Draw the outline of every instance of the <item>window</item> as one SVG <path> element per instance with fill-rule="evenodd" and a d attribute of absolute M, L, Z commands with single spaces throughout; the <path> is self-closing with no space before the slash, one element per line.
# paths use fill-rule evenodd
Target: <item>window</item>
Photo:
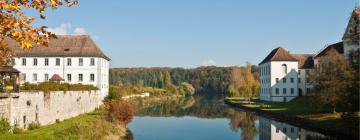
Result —
<path fill-rule="evenodd" d="M 70 81 L 71 81 L 71 74 L 67 74 L 67 80 Z"/>
<path fill-rule="evenodd" d="M 292 83 L 294 83 L 294 78 L 291 78 L 290 81 Z"/>
<path fill-rule="evenodd" d="M 301 78 L 298 78 L 298 83 L 301 83 Z"/>
<path fill-rule="evenodd" d="M 277 94 L 279 94 L 279 89 L 277 87 L 275 90 L 276 95 Z"/>
<path fill-rule="evenodd" d="M 22 65 L 25 66 L 26 66 L 26 58 L 22 58 Z"/>
<path fill-rule="evenodd" d="M 60 66 L 60 58 L 56 58 L 56 66 Z"/>
<path fill-rule="evenodd" d="M 83 81 L 83 74 L 79 74 L 78 77 L 78 81 L 81 82 Z"/>
<path fill-rule="evenodd" d="M 287 131 L 287 130 L 284 126 L 283 131 L 285 134 Z"/>
<path fill-rule="evenodd" d="M 83 66 L 83 58 L 79 58 L 79 66 Z"/>
<path fill-rule="evenodd" d="M 26 81 L 26 74 L 24 73 L 22 74 L 21 75 L 21 79 L 22 81 Z"/>
<path fill-rule="evenodd" d="M 306 70 L 306 76 L 309 76 L 310 72 L 310 70 Z"/>
<path fill-rule="evenodd" d="M 67 58 L 67 66 L 71 66 L 71 58 Z"/>
<path fill-rule="evenodd" d="M 44 74 L 44 80 L 47 81 L 49 80 L 49 74 L 45 73 L 47 74 Z"/>
<path fill-rule="evenodd" d="M 36 66 L 37 66 L 37 58 L 34 58 L 33 61 L 33 65 Z"/>
<path fill-rule="evenodd" d="M 286 83 L 287 79 L 285 78 L 283 78 L 283 83 Z"/>
<path fill-rule="evenodd" d="M 294 88 L 291 88 L 291 94 L 294 94 Z"/>
<path fill-rule="evenodd" d="M 286 94 L 287 91 L 286 88 L 283 88 L 283 94 Z"/>
<path fill-rule="evenodd" d="M 306 78 L 306 83 L 310 83 L 310 79 L 308 78 Z"/>
<path fill-rule="evenodd" d="M 276 128 L 276 133 L 279 133 L 279 128 Z"/>
<path fill-rule="evenodd" d="M 94 66 L 95 64 L 95 60 L 96 59 L 92 58 L 90 60 L 90 66 Z"/>
<path fill-rule="evenodd" d="M 310 88 L 307 88 L 306 91 L 308 93 L 310 93 Z"/>
<path fill-rule="evenodd" d="M 94 74 L 90 74 L 90 81 L 95 81 L 95 75 Z"/>
<path fill-rule="evenodd" d="M 291 133 L 294 133 L 294 128 L 291 128 Z"/>
<path fill-rule="evenodd" d="M 298 70 L 298 75 L 300 75 L 301 74 L 301 70 Z"/>
<path fill-rule="evenodd" d="M 47 66 L 49 65 L 49 59 L 47 58 L 45 58 L 44 65 Z"/>
<path fill-rule="evenodd" d="M 33 81 L 37 81 L 37 74 L 35 72 L 33 75 Z"/>
<path fill-rule="evenodd" d="M 276 78 L 276 83 L 279 83 L 279 78 Z"/>
<path fill-rule="evenodd" d="M 282 70 L 283 74 L 287 74 L 287 65 L 285 64 L 282 65 Z"/>

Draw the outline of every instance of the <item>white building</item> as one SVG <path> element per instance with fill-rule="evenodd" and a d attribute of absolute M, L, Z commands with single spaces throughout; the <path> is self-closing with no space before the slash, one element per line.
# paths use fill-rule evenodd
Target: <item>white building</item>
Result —
<path fill-rule="evenodd" d="M 86 85 L 93 85 L 98 87 L 104 97 L 108 94 L 109 80 L 109 63 L 110 59 L 101 51 L 90 37 L 86 35 L 80 35 L 78 36 L 58 36 L 58 38 L 50 40 L 48 47 L 40 46 L 36 46 L 30 49 L 21 49 L 19 45 L 14 40 L 8 39 L 5 41 L 14 52 L 16 56 L 14 59 L 15 64 L 14 67 L 20 71 L 21 83 L 29 82 L 30 83 L 37 83 L 47 81 L 55 75 L 58 75 L 64 79 L 64 82 L 74 84 L 80 83 Z"/>
<path fill-rule="evenodd" d="M 278 47 L 271 52 L 259 65 L 260 73 L 260 98 L 261 100 L 281 102 L 285 102 L 289 101 L 298 96 L 304 94 L 303 90 L 306 89 L 306 71 L 304 66 L 311 68 L 306 60 L 312 55 L 296 55 L 295 57 L 287 52 L 284 48 Z M 303 64 L 299 65 L 299 62 Z"/>
<path fill-rule="evenodd" d="M 309 93 L 313 87 L 309 77 L 310 71 L 315 67 L 319 67 L 320 59 L 327 54 L 328 51 L 334 51 L 342 55 L 348 59 L 350 54 L 354 55 L 350 61 L 359 62 L 360 36 L 360 9 L 355 9 L 352 13 L 350 20 L 343 37 L 343 41 L 333 44 L 325 46 L 320 52 L 315 55 L 311 54 L 290 54 L 284 49 L 280 47 L 275 49 L 259 64 L 260 78 L 260 100 L 282 102 L 286 102 L 291 100 L 298 96 L 301 96 Z"/>

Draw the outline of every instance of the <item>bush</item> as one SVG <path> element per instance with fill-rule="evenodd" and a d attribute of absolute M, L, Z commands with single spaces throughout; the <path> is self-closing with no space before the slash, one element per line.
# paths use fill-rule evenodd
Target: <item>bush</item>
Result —
<path fill-rule="evenodd" d="M 121 101 L 112 101 L 106 102 L 107 114 L 109 120 L 113 122 L 118 122 L 121 124 L 125 125 L 125 126 L 132 121 L 134 114 L 134 112 L 132 106 L 128 102 L 120 100 Z"/>
<path fill-rule="evenodd" d="M 40 127 L 40 123 L 36 122 L 31 122 L 28 127 L 28 131 L 29 130 L 39 129 Z"/>
<path fill-rule="evenodd" d="M 11 127 L 7 119 L 5 118 L 1 118 L 0 121 L 0 134 L 4 134 L 9 132 L 11 129 Z"/>
<path fill-rule="evenodd" d="M 109 89 L 109 93 L 107 97 L 106 98 L 106 99 L 111 100 L 120 100 L 121 98 L 121 90 L 122 92 L 121 88 L 116 86 L 110 85 Z"/>
<path fill-rule="evenodd" d="M 25 132 L 25 130 L 17 127 L 16 126 L 13 130 L 13 134 L 20 134 Z"/>
<path fill-rule="evenodd" d="M 38 84 L 31 84 L 27 82 L 20 87 L 21 90 L 26 90 L 43 91 L 73 91 L 90 90 L 98 90 L 98 88 L 92 85 L 73 84 L 65 83 L 59 83 L 49 82 L 45 82 Z"/>

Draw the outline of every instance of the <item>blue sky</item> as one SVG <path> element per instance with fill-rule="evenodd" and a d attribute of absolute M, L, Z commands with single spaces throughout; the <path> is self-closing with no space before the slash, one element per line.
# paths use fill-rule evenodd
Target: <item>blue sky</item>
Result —
<path fill-rule="evenodd" d="M 184 67 L 189 68 L 212 64 L 223 66 L 237 66 L 244 65 L 246 61 L 257 64 L 275 47 L 281 46 L 293 53 L 315 53 L 326 45 L 340 41 L 351 13 L 357 0 L 226 0 L 108 0 L 104 1 L 94 0 L 80 0 L 79 5 L 71 8 L 61 8 L 55 11 L 47 10 L 47 20 L 37 20 L 34 25 L 47 25 L 54 31 L 64 34 L 89 34 L 110 58 L 112 67 Z"/>

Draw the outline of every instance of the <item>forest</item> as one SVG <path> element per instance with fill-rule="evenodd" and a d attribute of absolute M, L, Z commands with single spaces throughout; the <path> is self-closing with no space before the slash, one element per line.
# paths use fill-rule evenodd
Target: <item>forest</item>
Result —
<path fill-rule="evenodd" d="M 248 64 L 248 66 L 244 67 L 217 67 L 213 66 L 207 67 L 200 67 L 191 69 L 179 68 L 114 68 L 110 69 L 110 84 L 118 86 L 140 86 L 147 87 L 166 88 L 170 85 L 180 86 L 183 83 L 190 83 L 195 89 L 196 94 L 204 93 L 225 94 L 230 94 L 229 87 L 233 88 L 235 86 L 229 86 L 240 82 L 234 80 L 233 76 L 242 76 L 240 75 L 233 75 L 238 73 L 233 71 L 246 71 L 246 69 L 251 70 L 251 77 L 257 81 L 258 81 L 258 73 L 257 66 Z M 242 78 L 236 78 L 240 80 Z M 244 85 L 247 83 L 241 83 Z"/>

